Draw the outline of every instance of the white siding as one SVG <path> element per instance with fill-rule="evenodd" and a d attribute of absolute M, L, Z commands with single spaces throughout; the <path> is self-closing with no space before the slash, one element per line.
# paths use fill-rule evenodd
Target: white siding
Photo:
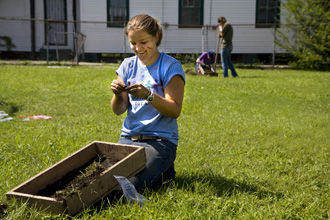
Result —
<path fill-rule="evenodd" d="M 36 51 L 38 51 L 41 49 L 46 49 L 45 44 L 45 23 L 43 22 L 37 22 L 35 23 L 36 35 Z M 38 1 L 38 4 L 35 4 L 35 17 L 38 19 L 44 19 L 44 1 L 36 0 Z"/>
<path fill-rule="evenodd" d="M 273 38 L 273 29 L 269 28 L 255 28 L 256 4 L 256 0 L 204 0 L 204 25 L 217 26 L 217 18 L 224 15 L 234 28 L 234 36 L 233 41 L 234 45 L 234 49 L 233 53 L 272 53 L 274 49 Z M 178 28 L 178 0 L 130 0 L 130 17 L 143 13 L 148 14 L 158 19 L 162 24 L 167 23 L 171 25 L 164 29 L 164 35 L 160 50 L 169 53 L 199 53 L 209 50 L 216 50 L 218 33 L 218 29 L 207 28 L 204 32 L 204 36 L 201 28 Z M 123 28 L 109 28 L 104 24 L 98 24 L 82 23 L 81 30 L 86 36 L 85 52 L 94 53 L 118 53 L 131 52 L 127 39 L 125 40 L 124 32 Z M 106 1 L 102 0 L 96 0 L 92 1 L 81 1 L 81 20 L 86 21 L 107 21 L 106 5 Z"/>
<path fill-rule="evenodd" d="M 255 28 L 256 4 L 256 0 L 204 0 L 204 25 L 208 25 L 203 32 L 201 28 L 178 28 L 179 13 L 178 6 L 178 0 L 130 0 L 129 9 L 129 13 L 130 17 L 143 13 L 149 14 L 157 19 L 163 24 L 171 24 L 167 28 L 163 27 L 164 35 L 160 50 L 169 53 L 199 53 L 210 50 L 216 50 L 218 36 L 217 19 L 220 15 L 225 16 L 234 28 L 234 49 L 233 53 L 272 53 L 274 49 L 273 36 L 273 29 L 269 28 Z M 86 35 L 85 48 L 85 53 L 131 53 L 130 46 L 124 34 L 124 29 L 116 27 L 107 27 L 106 20 L 107 22 L 107 0 L 77 0 L 78 10 L 77 8 L 78 19 L 83 22 L 78 25 L 79 31 Z M 0 36 L 10 36 L 16 46 L 13 51 L 31 51 L 31 30 L 29 21 L 18 21 L 0 20 Z M 30 8 L 29 1 L 9 0 L 1 0 L 0 4 L 0 17 L 30 18 Z M 46 49 L 44 32 L 45 28 L 44 22 L 35 22 L 36 28 L 36 49 L 37 53 L 41 49 Z M 36 14 L 36 19 L 44 19 L 44 11 L 43 0 L 35 0 Z M 68 46 L 59 46 L 59 49 L 73 49 L 73 36 L 68 34 Z M 68 21 L 72 21 L 72 0 L 67 0 Z M 73 33 L 73 23 L 68 22 L 68 32 Z M 55 46 L 51 46 L 50 49 L 55 49 Z M 6 48 L 0 48 L 0 50 L 6 50 Z M 217 27 L 214 30 L 211 26 Z M 281 51 L 276 47 L 277 52 Z M 283 16 L 280 20 L 284 21 Z"/>
<path fill-rule="evenodd" d="M 30 51 L 31 49 L 30 26 L 30 22 L 26 21 L 2 20 L 0 20 L 0 36 L 5 36 L 10 37 L 13 43 L 17 47 L 12 49 L 12 51 Z M 30 12 L 29 1 L 11 0 L 0 0 L 0 17 L 12 18 L 16 17 L 23 18 L 30 18 Z M 3 47 L 0 47 L 0 51 L 6 51 L 7 49 Z"/>
<path fill-rule="evenodd" d="M 31 26 L 30 21 L 16 20 L 0 20 L 0 36 L 9 36 L 12 40 L 16 47 L 11 51 L 31 51 Z M 30 1 L 10 0 L 0 0 L 0 17 L 11 18 L 26 19 L 30 19 Z M 37 53 L 41 49 L 46 49 L 45 40 L 45 33 L 44 35 L 45 27 L 44 22 L 40 21 L 35 22 L 36 34 L 36 49 Z M 35 0 L 35 18 L 42 20 L 44 19 L 44 1 L 40 0 Z M 67 20 L 73 20 L 72 15 L 72 1 L 68 0 L 67 3 Z M 68 34 L 68 46 L 59 46 L 59 49 L 73 49 L 73 36 Z M 73 23 L 68 23 L 68 32 L 73 32 Z M 6 50 L 6 48 L 0 47 L 0 51 Z M 55 46 L 50 46 L 49 49 L 55 49 Z"/>
<path fill-rule="evenodd" d="M 119 51 L 123 51 L 122 47 L 124 41 L 123 28 L 107 28 L 107 23 L 81 23 L 81 32 L 87 36 L 85 42 L 84 48 L 86 53 L 118 53 Z M 103 21 L 103 22 L 107 21 L 107 12 L 106 6 L 107 4 L 105 0 L 96 0 L 92 1 L 82 1 L 80 5 L 80 17 L 81 21 L 94 21 L 98 22 Z"/>

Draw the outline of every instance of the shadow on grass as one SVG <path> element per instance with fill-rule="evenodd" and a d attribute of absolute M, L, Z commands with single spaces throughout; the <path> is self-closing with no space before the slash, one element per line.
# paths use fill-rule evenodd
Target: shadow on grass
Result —
<path fill-rule="evenodd" d="M 13 103 L 9 103 L 5 101 L 1 100 L 0 101 L 0 111 L 5 111 L 8 115 L 12 116 L 23 108 L 21 107 L 23 106 L 19 105 Z"/>
<path fill-rule="evenodd" d="M 284 197 L 282 193 L 263 190 L 256 186 L 244 182 L 240 182 L 232 179 L 228 179 L 218 175 L 215 175 L 211 172 L 204 172 L 206 173 L 194 174 L 182 175 L 178 175 L 172 180 L 162 185 L 162 187 L 155 191 L 159 194 L 167 193 L 167 188 L 171 187 L 188 191 L 199 193 L 204 190 L 197 189 L 197 187 L 208 186 L 215 189 L 215 196 L 220 197 L 226 196 L 230 196 L 237 193 L 246 193 L 258 196 L 259 199 L 269 198 L 269 197 L 273 198 L 277 200 Z M 89 214 L 97 212 L 108 209 L 111 205 L 111 207 L 115 207 L 118 205 L 127 204 L 127 202 L 123 195 L 122 190 L 114 190 L 114 191 L 97 203 L 92 206 L 89 210 Z M 144 191 L 143 190 L 138 193 L 147 194 L 153 193 L 148 190 Z"/>
<path fill-rule="evenodd" d="M 214 175 L 211 173 L 204 173 L 202 174 L 194 174 L 187 176 L 181 176 L 177 175 L 174 180 L 176 187 L 182 189 L 196 191 L 195 186 L 201 185 L 200 183 L 208 185 L 215 189 L 216 196 L 220 197 L 225 195 L 229 196 L 234 194 L 238 192 L 241 193 L 246 193 L 256 195 L 261 199 L 268 197 L 270 197 L 278 199 L 284 196 L 281 192 L 274 192 L 263 190 L 254 185 L 243 182 L 240 182 L 232 179 L 228 179 L 224 177 L 218 175 Z"/>
<path fill-rule="evenodd" d="M 245 79 L 249 79 L 262 78 L 266 78 L 262 76 L 257 75 L 259 76 L 240 76 L 240 78 Z"/>

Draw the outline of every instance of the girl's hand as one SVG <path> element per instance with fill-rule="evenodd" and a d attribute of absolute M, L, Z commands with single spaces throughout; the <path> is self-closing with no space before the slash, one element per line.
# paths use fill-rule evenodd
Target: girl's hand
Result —
<path fill-rule="evenodd" d="M 128 108 L 129 104 L 128 96 L 126 90 L 126 85 L 119 75 L 118 75 L 116 80 L 113 80 L 111 84 L 111 88 L 113 92 L 115 95 L 112 97 L 111 104 L 112 109 L 115 114 L 120 115 L 124 113 Z"/>
<path fill-rule="evenodd" d="M 150 92 L 149 93 L 149 89 L 148 89 L 141 84 L 134 84 L 126 87 L 126 91 L 132 95 L 137 97 L 139 98 L 146 99 L 148 96 Z"/>
<path fill-rule="evenodd" d="M 111 88 L 114 94 L 118 94 L 117 95 L 122 93 L 122 92 L 126 91 L 126 87 L 128 87 L 123 83 L 117 80 L 113 80 L 111 84 Z"/>

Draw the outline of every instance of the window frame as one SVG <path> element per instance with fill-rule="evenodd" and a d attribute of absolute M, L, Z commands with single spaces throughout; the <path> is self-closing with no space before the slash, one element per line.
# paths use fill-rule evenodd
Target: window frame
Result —
<path fill-rule="evenodd" d="M 111 3 L 111 0 L 107 0 L 107 9 L 106 7 L 107 13 L 106 11 L 107 15 L 107 27 L 115 27 L 122 28 L 124 27 L 124 23 L 117 23 L 119 24 L 111 23 L 110 11 L 109 13 L 109 11 Z M 126 14 L 125 23 L 126 25 L 129 19 L 129 0 L 125 0 L 126 2 Z"/>
<path fill-rule="evenodd" d="M 178 2 L 179 6 L 179 20 L 178 25 L 179 23 L 179 28 L 201 28 L 199 27 L 203 26 L 204 18 L 204 0 L 199 0 L 200 2 L 200 6 L 199 13 L 200 17 L 199 20 L 199 24 L 193 25 L 182 24 L 182 11 L 183 7 L 182 6 L 183 0 L 179 0 Z"/>
<path fill-rule="evenodd" d="M 280 27 L 280 7 L 281 3 L 280 0 L 276 0 L 275 18 L 275 22 L 273 23 L 269 23 L 269 18 L 267 15 L 267 23 L 261 23 L 257 20 L 259 20 L 260 13 L 259 12 L 260 7 L 259 6 L 260 0 L 256 0 L 256 14 L 255 27 L 258 28 L 273 28 L 275 27 L 273 26 Z M 267 0 L 267 7 L 266 5 L 267 11 L 270 8 L 268 2 L 270 0 Z"/>

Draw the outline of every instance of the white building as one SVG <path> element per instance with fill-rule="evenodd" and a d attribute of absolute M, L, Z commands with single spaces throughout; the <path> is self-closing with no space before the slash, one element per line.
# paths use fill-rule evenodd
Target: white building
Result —
<path fill-rule="evenodd" d="M 74 53 L 76 47 L 81 48 L 75 42 L 73 33 L 79 32 L 86 36 L 84 43 L 84 52 L 90 55 L 110 53 L 131 53 L 128 41 L 124 34 L 125 21 L 138 14 L 145 13 L 157 18 L 163 26 L 164 35 L 160 50 L 171 54 L 184 53 L 182 54 L 195 53 L 199 54 L 205 51 L 216 50 L 218 35 L 218 16 L 223 16 L 234 26 L 234 47 L 233 54 L 269 54 L 282 51 L 274 45 L 275 15 L 279 5 L 278 0 L 163 0 L 25 0 L 0 0 L 0 51 L 7 51 L 8 38 L 15 47 L 10 51 L 38 54 L 44 54 L 46 50 L 54 52 L 56 50 L 69 53 Z M 285 19 L 278 16 L 281 22 Z"/>

